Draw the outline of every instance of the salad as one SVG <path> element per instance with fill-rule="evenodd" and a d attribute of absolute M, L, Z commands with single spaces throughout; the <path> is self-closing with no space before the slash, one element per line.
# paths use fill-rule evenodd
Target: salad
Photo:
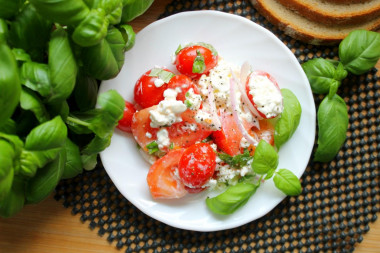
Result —
<path fill-rule="evenodd" d="M 134 101 L 125 101 L 124 117 L 119 121 L 118 128 L 123 131 L 132 133 L 141 154 L 151 165 L 147 175 L 147 186 L 154 199 L 177 199 L 189 194 L 195 194 L 203 191 L 226 190 L 219 195 L 206 200 L 207 206 L 215 213 L 228 214 L 233 212 L 247 201 L 264 181 L 273 177 L 276 187 L 288 195 L 298 195 L 301 191 L 300 180 L 288 169 L 277 169 L 278 159 L 277 149 L 292 136 L 298 125 L 301 113 L 301 107 L 295 95 L 289 90 L 280 88 L 274 77 L 262 70 L 252 70 L 247 62 L 240 67 L 221 57 L 212 45 L 200 42 L 179 46 L 171 58 L 177 71 L 172 71 L 165 67 L 156 66 L 143 73 L 136 83 L 134 89 Z"/>

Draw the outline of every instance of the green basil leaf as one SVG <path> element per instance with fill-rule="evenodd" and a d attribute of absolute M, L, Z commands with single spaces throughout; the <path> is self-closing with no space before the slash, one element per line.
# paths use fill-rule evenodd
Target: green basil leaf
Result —
<path fill-rule="evenodd" d="M 21 85 L 18 73 L 18 68 L 17 63 L 10 48 L 4 41 L 0 40 L 0 77 L 0 114 L 0 126 L 4 124 L 11 116 L 19 103 L 21 90 Z"/>
<path fill-rule="evenodd" d="M 13 160 L 15 156 L 15 151 L 11 144 L 4 140 L 0 139 L 0 151 L 1 149 L 0 156 L 0 202 L 8 195 L 11 189 L 14 175 L 14 162 Z"/>
<path fill-rule="evenodd" d="M 9 32 L 8 25 L 4 19 L 0 18 L 0 40 L 7 41 Z"/>
<path fill-rule="evenodd" d="M 23 208 L 25 200 L 25 182 L 23 178 L 19 176 L 15 176 L 13 181 L 12 186 L 10 191 L 0 203 L 0 216 L 6 218 L 10 217 L 17 213 Z"/>
<path fill-rule="evenodd" d="M 212 52 L 213 56 L 217 56 L 218 54 L 217 50 L 210 44 L 202 42 L 197 42 L 193 43 L 189 43 L 187 44 L 183 47 L 180 46 L 177 53 L 176 51 L 176 54 L 178 54 L 178 52 L 183 48 L 197 45 L 198 46 L 202 46 L 208 49 Z"/>
<path fill-rule="evenodd" d="M 49 0 L 30 0 L 31 4 L 33 4 L 38 12 L 45 18 L 62 25 L 72 25 L 77 26 L 89 13 L 89 9 L 85 3 L 81 0 L 53 0 L 55 1 Z"/>
<path fill-rule="evenodd" d="M 176 75 L 171 72 L 167 71 L 161 68 L 154 68 L 150 71 L 149 76 L 156 77 L 157 77 L 162 80 L 166 83 L 168 83 L 171 79 L 171 78 L 175 76 Z"/>
<path fill-rule="evenodd" d="M 289 196 L 295 196 L 301 194 L 302 190 L 302 187 L 300 182 L 296 175 L 292 174 L 294 173 L 289 170 L 285 169 L 281 169 L 277 171 L 276 171 L 275 175 L 273 179 L 275 186 L 284 193 Z"/>
<path fill-rule="evenodd" d="M 120 71 L 124 63 L 124 55 L 125 41 L 122 34 L 118 29 L 114 28 L 110 28 L 105 39 L 95 46 L 83 48 L 82 53 L 82 60 L 84 64 L 84 68 L 87 73 L 92 77 L 101 80 L 107 80 L 112 78 L 116 76 Z"/>
<path fill-rule="evenodd" d="M 86 47 L 93 46 L 99 43 L 107 34 L 108 25 L 108 21 L 105 17 L 105 13 L 103 9 L 93 9 L 79 24 L 74 30 L 72 37 L 73 41 L 82 47 Z"/>
<path fill-rule="evenodd" d="M 337 95 L 334 95 L 333 98 L 325 97 L 321 103 L 318 109 L 317 115 L 318 123 L 318 146 L 314 158 L 315 161 L 326 162 L 331 161 L 339 151 L 341 147 L 346 139 L 346 134 L 348 126 L 348 116 L 347 107 L 343 99 Z"/>
<path fill-rule="evenodd" d="M 62 177 L 62 179 L 66 179 L 75 177 L 76 176 L 81 173 L 82 173 L 83 169 L 79 147 L 69 139 L 67 139 L 65 144 L 66 156 L 66 162 Z"/>
<path fill-rule="evenodd" d="M 126 1 L 124 0 L 123 3 L 123 9 L 121 21 L 122 23 L 126 23 L 131 21 L 137 17 L 143 14 L 151 5 L 154 1 L 155 0 L 130 0 Z"/>
<path fill-rule="evenodd" d="M 23 9 L 20 14 L 17 15 L 15 20 L 10 24 L 9 35 L 10 45 L 15 48 L 20 48 L 26 51 L 31 57 L 33 61 L 43 62 L 46 52 L 46 48 L 52 28 L 52 22 L 47 20 L 38 14 L 36 10 L 33 5 L 27 4 Z M 36 36 L 36 31 L 38 31 L 38 36 Z"/>
<path fill-rule="evenodd" d="M 83 72 L 85 71 L 79 71 L 78 76 L 77 74 L 76 84 L 73 92 L 76 104 L 78 107 L 80 111 L 86 111 L 94 108 L 96 104 L 98 92 L 98 85 L 96 79 L 93 78 L 88 76 Z"/>
<path fill-rule="evenodd" d="M 37 171 L 36 175 L 27 182 L 25 194 L 26 196 L 26 200 L 28 204 L 33 204 L 38 203 L 50 195 L 50 193 L 54 190 L 62 176 L 64 171 L 66 160 L 66 152 L 64 148 L 61 148 L 61 150 L 56 158 L 51 162 L 46 165 L 42 168 Z"/>
<path fill-rule="evenodd" d="M 0 0 L 0 7 L 1 5 L 0 12 L 0 18 L 5 19 L 9 19 L 14 16 L 18 13 L 21 6 L 24 2 L 26 0 L 11 0 L 13 1 L 5 0 Z"/>
<path fill-rule="evenodd" d="M 25 62 L 30 62 L 31 60 L 30 55 L 26 53 L 23 49 L 15 48 L 14 49 L 13 47 L 12 52 L 17 62 L 19 62 L 21 64 Z"/>
<path fill-rule="evenodd" d="M 350 33 L 345 39 L 343 39 L 339 46 L 339 57 L 345 68 L 347 70 L 352 73 L 357 75 L 362 74 L 366 72 L 375 66 L 380 57 L 380 35 L 378 32 L 374 32 L 365 30 L 355 30 Z"/>
<path fill-rule="evenodd" d="M 253 184 L 244 182 L 240 182 L 233 186 L 230 186 L 226 191 L 215 197 L 206 199 L 206 204 L 209 209 L 213 212 L 218 214 L 225 215 L 231 214 L 237 210 L 237 209 L 246 204 L 250 197 L 255 193 L 259 186 L 259 184 Z"/>
<path fill-rule="evenodd" d="M 4 124 L 0 126 L 0 132 L 2 132 L 6 134 L 16 134 L 17 130 L 16 123 L 15 121 L 9 118 L 10 119 L 8 119 L 3 123 Z"/>
<path fill-rule="evenodd" d="M 50 117 L 44 105 L 37 95 L 33 93 L 34 92 L 26 88 L 23 88 L 21 92 L 20 100 L 20 104 L 21 108 L 25 110 L 29 110 L 33 112 L 39 122 L 42 123 L 47 121 L 51 118 Z"/>
<path fill-rule="evenodd" d="M 90 171 L 94 169 L 95 168 L 97 163 L 97 159 L 98 155 L 97 154 L 93 154 L 91 155 L 81 155 L 81 159 L 83 166 L 83 167 L 86 171 Z"/>
<path fill-rule="evenodd" d="M 313 92 L 317 94 L 327 94 L 332 83 L 338 83 L 340 84 L 339 80 L 335 80 L 337 70 L 333 64 L 329 61 L 325 59 L 321 58 L 316 58 L 306 62 L 301 65 L 308 79 L 311 86 Z"/>
<path fill-rule="evenodd" d="M 203 55 L 197 50 L 197 55 L 194 60 L 192 68 L 192 72 L 195 73 L 203 73 L 205 71 L 206 67 Z"/>
<path fill-rule="evenodd" d="M 100 0 L 98 6 L 101 8 L 105 10 L 107 20 L 108 20 L 110 24 L 115 25 L 120 23 L 123 9 L 123 4 L 122 0 Z"/>
<path fill-rule="evenodd" d="M 343 80 L 343 79 L 347 77 L 348 73 L 344 68 L 344 65 L 340 62 L 339 61 L 337 67 L 336 65 L 336 70 L 334 78 L 335 80 L 339 81 Z M 338 87 L 340 84 L 340 82 L 339 83 Z"/>
<path fill-rule="evenodd" d="M 53 92 L 52 87 L 50 80 L 50 76 L 49 67 L 47 64 L 43 64 L 34 62 L 25 62 L 21 68 L 21 83 L 27 87 L 39 93 L 41 96 L 46 97 L 52 96 Z"/>
<path fill-rule="evenodd" d="M 70 44 L 66 31 L 62 28 L 57 28 L 52 34 L 51 39 L 49 43 L 49 67 L 53 94 L 48 98 L 48 102 L 62 101 L 68 98 L 72 92 L 74 88 L 78 69 Z"/>
<path fill-rule="evenodd" d="M 125 42 L 125 46 L 124 50 L 126 51 L 130 49 L 134 46 L 135 42 L 135 39 L 136 35 L 131 25 L 124 24 L 124 25 L 119 26 L 118 28 L 121 33 L 123 37 Z"/>
<path fill-rule="evenodd" d="M 275 128 L 274 140 L 275 144 L 278 149 L 287 141 L 289 140 L 296 130 L 299 124 L 302 112 L 301 106 L 297 98 L 290 90 L 286 89 L 280 89 L 283 97 L 283 103 L 284 109 L 277 122 Z"/>
<path fill-rule="evenodd" d="M 160 151 L 158 145 L 156 141 L 154 141 L 150 142 L 150 143 L 146 145 L 147 150 L 148 148 L 148 153 L 151 154 L 153 154 Z"/>
<path fill-rule="evenodd" d="M 225 153 L 218 153 L 218 157 L 223 161 L 228 164 L 234 167 L 239 167 L 239 168 L 247 165 L 249 161 L 251 161 L 253 158 L 250 154 L 248 150 L 245 150 L 243 154 L 239 154 L 234 156 L 231 156 Z"/>
<path fill-rule="evenodd" d="M 262 175 L 266 174 L 270 171 L 276 169 L 278 165 L 278 154 L 273 147 L 264 140 L 261 140 L 255 150 L 254 157 L 251 165 L 254 172 L 260 175 Z"/>
<path fill-rule="evenodd" d="M 26 176 L 30 177 L 34 176 L 38 168 L 42 168 L 44 166 L 49 162 L 55 159 L 60 151 L 65 144 L 67 137 L 67 130 L 66 126 L 59 115 L 53 119 L 35 127 L 29 134 L 26 138 L 25 143 L 24 149 L 21 155 L 21 173 Z"/>

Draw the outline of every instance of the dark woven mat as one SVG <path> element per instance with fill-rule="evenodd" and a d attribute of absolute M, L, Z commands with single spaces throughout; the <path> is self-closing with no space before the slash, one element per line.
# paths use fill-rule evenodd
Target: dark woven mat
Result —
<path fill-rule="evenodd" d="M 56 189 L 56 199 L 63 202 L 64 207 L 72 208 L 72 213 L 80 215 L 80 219 L 94 229 L 117 247 L 128 252 L 238 252 L 257 251 L 280 252 L 286 251 L 319 252 L 352 252 L 355 246 L 362 241 L 364 233 L 368 231 L 370 223 L 376 220 L 380 205 L 380 191 L 379 187 L 380 117 L 379 80 L 374 69 L 367 74 L 360 76 L 349 76 L 340 87 L 338 92 L 344 99 L 349 107 L 350 122 L 347 141 L 335 160 L 327 164 L 310 162 L 301 180 L 304 191 L 300 196 L 287 198 L 268 214 L 260 219 L 235 229 L 210 233 L 195 232 L 176 229 L 161 223 L 143 214 L 121 195 L 107 175 L 100 162 L 94 171 L 84 173 L 74 179 L 62 181 Z M 174 0 L 166 9 L 160 18 L 186 10 L 213 9 L 237 14 L 246 17 L 272 31 L 291 49 L 301 63 L 313 57 L 337 58 L 337 47 L 311 46 L 294 40 L 284 34 L 258 14 L 248 1 L 178 1 Z M 316 105 L 320 103 L 320 98 L 316 97 Z"/>

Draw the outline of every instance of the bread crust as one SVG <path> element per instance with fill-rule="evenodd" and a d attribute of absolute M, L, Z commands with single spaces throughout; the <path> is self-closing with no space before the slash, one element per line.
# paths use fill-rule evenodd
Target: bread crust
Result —
<path fill-rule="evenodd" d="M 370 2 L 366 3 L 339 4 L 333 3 L 324 3 L 324 7 L 315 6 L 310 2 L 306 0 L 277 0 L 282 4 L 288 8 L 309 19 L 314 21 L 329 25 L 344 24 L 358 24 L 369 21 L 380 16 L 380 0 L 374 0 Z M 339 13 L 333 10 L 337 8 L 350 8 L 343 12 Z M 320 2 L 325 1 L 323 0 L 319 0 Z"/>
<path fill-rule="evenodd" d="M 380 29 L 380 17 L 370 22 L 357 25 L 344 25 L 328 26 L 309 20 L 302 16 L 288 9 L 275 0 L 251 0 L 253 5 L 268 21 L 277 26 L 286 34 L 293 38 L 310 44 L 319 45 L 333 45 L 338 43 L 347 36 L 349 32 L 357 29 L 376 30 Z M 306 26 L 318 28 L 316 29 L 306 28 Z"/>
<path fill-rule="evenodd" d="M 323 0 L 326 2 L 341 4 L 351 4 L 362 3 L 372 1 L 370 0 Z"/>

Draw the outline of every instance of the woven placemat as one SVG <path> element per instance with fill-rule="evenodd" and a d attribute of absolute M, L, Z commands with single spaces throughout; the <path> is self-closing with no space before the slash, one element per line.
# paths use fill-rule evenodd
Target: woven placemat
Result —
<path fill-rule="evenodd" d="M 349 122 L 348 137 L 343 147 L 335 159 L 329 163 L 316 163 L 310 161 L 302 178 L 303 193 L 296 197 L 288 197 L 269 213 L 262 218 L 235 229 L 209 233 L 195 232 L 172 228 L 143 214 L 121 195 L 107 175 L 100 161 L 94 171 L 84 173 L 73 179 L 62 181 L 56 189 L 56 199 L 63 202 L 64 207 L 72 208 L 73 214 L 80 214 L 80 220 L 89 222 L 90 228 L 97 229 L 99 234 L 126 252 L 238 252 L 257 251 L 280 252 L 287 251 L 318 252 L 323 251 L 352 252 L 356 244 L 362 241 L 364 233 L 368 231 L 370 223 L 376 220 L 380 205 L 379 169 L 380 135 L 380 118 L 379 79 L 376 75 L 376 68 L 365 75 L 359 76 L 350 75 L 345 79 L 338 92 L 344 99 L 349 107 Z M 213 9 L 237 14 L 246 17 L 270 30 L 284 42 L 301 63 L 313 57 L 337 58 L 338 47 L 313 46 L 299 42 L 287 36 L 260 16 L 248 1 L 185 1 L 173 0 L 159 18 L 187 10 Z M 320 103 L 320 97 L 315 97 L 316 105 Z"/>

